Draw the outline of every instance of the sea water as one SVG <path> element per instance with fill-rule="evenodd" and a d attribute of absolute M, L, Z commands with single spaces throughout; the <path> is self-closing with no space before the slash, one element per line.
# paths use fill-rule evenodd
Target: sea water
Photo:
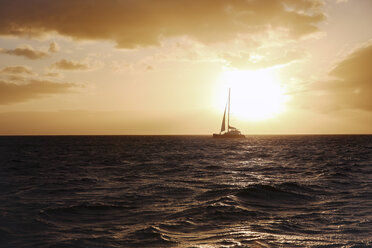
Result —
<path fill-rule="evenodd" d="M 59 136 L 19 137 L 0 137 L 0 247 L 224 247 L 372 247 L 372 136 L 249 136 L 245 139 L 229 140 L 214 139 L 208 136 Z"/>

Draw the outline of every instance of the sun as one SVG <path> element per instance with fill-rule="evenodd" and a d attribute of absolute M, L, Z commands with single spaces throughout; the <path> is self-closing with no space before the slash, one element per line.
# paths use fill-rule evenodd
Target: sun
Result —
<path fill-rule="evenodd" d="M 284 88 L 281 86 L 280 81 L 272 70 L 266 69 L 252 71 L 248 70 L 226 70 L 221 76 L 221 93 L 219 99 L 219 106 L 226 104 L 228 88 L 231 88 L 231 111 L 232 115 L 240 119 L 252 121 L 260 121 L 269 119 L 274 117 L 281 113 L 285 110 L 285 104 L 289 99 Z"/>

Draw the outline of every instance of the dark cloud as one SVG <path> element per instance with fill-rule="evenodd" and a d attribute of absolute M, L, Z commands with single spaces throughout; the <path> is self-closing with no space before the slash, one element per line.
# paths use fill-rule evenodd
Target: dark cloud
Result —
<path fill-rule="evenodd" d="M 50 66 L 51 69 L 68 70 L 87 70 L 90 68 L 89 65 L 81 62 L 76 61 L 72 61 L 64 59 L 61 60 L 55 63 Z"/>
<path fill-rule="evenodd" d="M 25 84 L 17 84 L 0 81 L 0 105 L 4 105 L 17 103 L 26 101 L 32 99 L 36 99 L 46 95 L 57 94 L 63 93 L 70 92 L 72 88 L 77 87 L 77 85 L 72 83 L 57 83 L 49 81 L 41 80 L 29 80 L 29 83 Z"/>
<path fill-rule="evenodd" d="M 206 43 L 230 41 L 245 34 L 249 35 L 278 29 L 287 31 L 288 38 L 295 39 L 318 31 L 317 24 L 324 19 L 324 14 L 320 11 L 321 0 L 217 0 L 108 0 L 104 1 L 76 0 L 53 1 L 47 0 L 0 0 L 0 35 L 10 35 L 32 37 L 41 36 L 47 33 L 54 32 L 77 39 L 87 39 L 112 40 L 116 42 L 119 47 L 128 48 L 158 44 L 161 39 L 186 35 L 199 41 Z"/>
<path fill-rule="evenodd" d="M 344 81 L 343 85 L 346 87 L 351 87 L 349 86 L 354 85 L 362 86 L 366 84 L 372 87 L 372 72 L 371 68 L 372 62 L 372 42 L 369 43 L 358 49 L 352 53 L 339 63 L 336 66 L 330 73 L 330 75 L 343 80 Z"/>
<path fill-rule="evenodd" d="M 256 60 L 252 58 L 249 53 L 241 53 L 236 55 L 234 54 L 224 54 L 223 57 L 228 63 L 230 67 L 232 67 L 240 69 L 244 69 L 253 70 L 272 67 L 277 66 L 282 66 L 297 61 L 301 59 L 305 56 L 305 52 L 295 51 L 287 51 L 284 55 L 274 58 L 270 56 L 266 56 L 263 58 Z"/>
<path fill-rule="evenodd" d="M 29 67 L 25 66 L 9 66 L 0 70 L 1 73 L 12 74 L 22 74 L 35 75 L 35 74 Z"/>
<path fill-rule="evenodd" d="M 308 105 L 317 106 L 327 110 L 356 109 L 370 111 L 372 111 L 372 72 L 371 68 L 372 62 L 372 42 L 369 43 L 351 53 L 334 67 L 329 74 L 333 79 L 312 85 L 311 96 L 307 98 Z"/>
<path fill-rule="evenodd" d="M 41 51 L 36 50 L 34 49 L 30 46 L 26 45 L 27 46 L 20 47 L 13 49 L 0 49 L 0 53 L 18 56 L 22 56 L 29 59 L 34 60 L 40 59 L 44 58 L 48 56 L 48 53 Z M 0 25 L 1 27 L 1 23 Z"/>

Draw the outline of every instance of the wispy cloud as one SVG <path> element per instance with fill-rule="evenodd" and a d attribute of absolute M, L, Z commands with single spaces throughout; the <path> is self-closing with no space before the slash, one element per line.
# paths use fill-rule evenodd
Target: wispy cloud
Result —
<path fill-rule="evenodd" d="M 25 45 L 18 47 L 14 49 L 8 49 L 0 48 L 0 54 L 6 54 L 11 55 L 24 57 L 28 59 L 35 60 L 42 59 L 48 57 L 52 53 L 58 52 L 60 49 L 59 45 L 55 41 L 51 42 L 49 46 L 48 51 L 38 50 L 29 45 Z"/>
<path fill-rule="evenodd" d="M 48 72 L 44 74 L 44 76 L 49 77 L 61 77 L 61 74 L 57 72 Z"/>
<path fill-rule="evenodd" d="M 35 75 L 35 74 L 29 67 L 25 66 L 9 66 L 0 70 L 1 73 L 12 74 L 20 74 Z"/>
<path fill-rule="evenodd" d="M 78 85 L 73 83 L 58 83 L 50 81 L 44 80 L 31 80 L 25 84 L 18 84 L 0 81 L 0 105 L 4 105 L 17 103 L 22 102 L 33 99 L 36 99 L 45 96 L 54 94 L 58 94 L 70 92 L 74 88 L 78 87 Z"/>
<path fill-rule="evenodd" d="M 48 53 L 43 51 L 36 50 L 30 46 L 28 45 L 24 45 L 24 46 L 13 49 L 0 49 L 0 53 L 11 55 L 20 56 L 33 60 L 41 59 L 47 57 L 48 55 Z"/>
<path fill-rule="evenodd" d="M 291 50 L 286 52 L 281 56 L 275 57 L 274 58 L 267 56 L 254 56 L 248 53 L 230 54 L 225 54 L 222 56 L 228 63 L 230 67 L 241 69 L 246 69 L 253 70 L 272 67 L 277 66 L 283 66 L 295 62 L 304 58 L 306 54 L 300 51 Z"/>
<path fill-rule="evenodd" d="M 76 61 L 63 59 L 51 65 L 50 66 L 51 69 L 66 70 L 75 70 L 73 71 L 80 70 L 86 70 L 90 69 L 90 66 L 87 64 L 83 62 Z"/>

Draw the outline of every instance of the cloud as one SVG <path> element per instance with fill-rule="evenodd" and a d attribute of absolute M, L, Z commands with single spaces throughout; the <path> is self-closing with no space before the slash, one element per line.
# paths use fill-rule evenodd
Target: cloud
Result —
<path fill-rule="evenodd" d="M 29 100 L 34 99 L 53 94 L 57 94 L 71 92 L 71 89 L 76 87 L 79 85 L 72 83 L 59 83 L 43 80 L 29 80 L 29 83 L 25 84 L 17 84 L 0 81 L 0 105 L 4 105 L 17 103 L 22 102 Z"/>
<path fill-rule="evenodd" d="M 8 81 L 18 83 L 23 83 L 27 82 L 30 78 L 30 76 L 35 76 L 38 74 L 34 72 L 33 72 L 31 68 L 25 66 L 19 65 L 21 66 L 10 66 L 0 69 L 0 81 Z"/>
<path fill-rule="evenodd" d="M 371 68 L 372 60 L 372 41 L 371 41 L 352 52 L 342 60 L 336 64 L 329 74 L 332 78 L 332 79 L 317 83 L 312 85 L 310 94 L 307 99 L 307 105 L 314 105 L 320 108 L 328 110 L 357 109 L 367 111 L 372 111 L 372 72 Z"/>
<path fill-rule="evenodd" d="M 53 41 L 52 43 L 51 41 L 48 51 L 51 53 L 58 52 L 60 49 L 59 45 L 57 44 L 59 43 L 57 43 Z"/>
<path fill-rule="evenodd" d="M 81 62 L 63 59 L 55 63 L 50 66 L 51 69 L 68 70 L 86 70 L 90 69 L 89 65 Z"/>
<path fill-rule="evenodd" d="M 368 85 L 372 87 L 372 72 L 371 68 L 372 62 L 372 41 L 359 48 L 354 51 L 341 61 L 334 67 L 330 73 L 330 75 L 340 79 L 344 81 L 343 85 L 346 87 L 349 87 L 353 85 L 363 86 L 364 85 Z"/>
<path fill-rule="evenodd" d="M 25 66 L 9 66 L 0 70 L 1 73 L 12 74 L 22 74 L 35 75 L 35 74 L 29 67 Z"/>
<path fill-rule="evenodd" d="M 61 77 L 61 74 L 57 72 L 48 72 L 44 74 L 45 76 L 50 77 Z"/>
<path fill-rule="evenodd" d="M 29 59 L 34 60 L 40 59 L 44 58 L 48 56 L 48 53 L 41 51 L 36 50 L 32 48 L 32 47 L 28 45 L 24 45 L 24 46 L 13 49 L 0 49 L 0 53 L 18 56 L 22 56 Z M 1 27 L 1 23 L 0 25 Z"/>
<path fill-rule="evenodd" d="M 234 54 L 224 54 L 222 57 L 228 62 L 229 66 L 240 69 L 244 69 L 253 70 L 272 67 L 277 66 L 283 66 L 292 63 L 301 59 L 305 57 L 305 53 L 298 51 L 287 51 L 284 55 L 274 58 L 270 56 L 254 56 L 247 53 L 240 53 L 236 55 Z"/>
<path fill-rule="evenodd" d="M 113 40 L 120 48 L 133 48 L 141 46 L 157 45 L 161 40 L 174 37 L 187 36 L 204 43 L 226 42 L 238 38 L 242 35 L 249 35 L 276 30 L 284 31 L 289 39 L 296 39 L 318 31 L 317 25 L 326 18 L 321 10 L 322 0 L 272 0 L 268 1 L 224 0 L 161 0 L 157 1 L 149 0 L 140 0 L 136 1 L 128 0 L 112 0 L 102 1 L 76 0 L 53 1 L 47 0 L 0 0 L 0 35 L 7 35 L 27 37 L 41 36 L 53 32 L 77 39 L 100 40 Z"/>

